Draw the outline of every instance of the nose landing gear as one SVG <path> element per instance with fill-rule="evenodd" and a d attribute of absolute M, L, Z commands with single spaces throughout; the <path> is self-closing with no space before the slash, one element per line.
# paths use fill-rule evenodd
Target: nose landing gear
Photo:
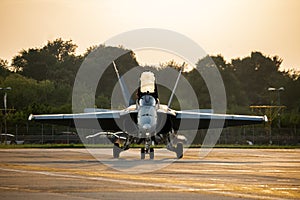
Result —
<path fill-rule="evenodd" d="M 148 136 L 145 140 L 145 148 L 141 148 L 141 160 L 144 160 L 145 158 L 145 154 L 149 154 L 149 157 L 152 161 L 154 158 L 154 148 L 150 146 L 152 145 L 150 144 L 154 145 L 154 140 L 153 140 Z"/>
<path fill-rule="evenodd" d="M 145 159 L 145 155 L 148 154 L 149 154 L 149 157 L 152 161 L 154 158 L 154 148 L 141 148 L 141 160 L 144 160 Z"/>

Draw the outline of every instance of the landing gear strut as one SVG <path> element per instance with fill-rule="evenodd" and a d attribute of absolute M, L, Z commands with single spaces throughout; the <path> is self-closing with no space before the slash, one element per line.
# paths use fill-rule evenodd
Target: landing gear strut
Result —
<path fill-rule="evenodd" d="M 149 154 L 149 156 L 151 160 L 154 159 L 154 148 L 148 148 L 150 149 L 146 148 L 141 148 L 141 160 L 144 160 L 145 159 L 145 155 L 148 154 Z"/>
<path fill-rule="evenodd" d="M 175 150 L 177 157 L 177 159 L 179 159 L 183 158 L 183 144 L 182 143 L 178 143 L 176 149 Z"/>
<path fill-rule="evenodd" d="M 167 147 L 168 150 L 176 153 L 177 159 L 179 159 L 183 158 L 183 145 L 182 143 L 178 143 L 176 144 L 178 145 L 174 146 L 171 144 L 170 143 Z"/>
<path fill-rule="evenodd" d="M 141 148 L 141 160 L 144 160 L 145 158 L 145 148 Z"/>
<path fill-rule="evenodd" d="M 114 143 L 113 150 L 113 158 L 119 158 L 120 154 L 122 151 L 122 150 L 119 145 L 118 143 Z"/>

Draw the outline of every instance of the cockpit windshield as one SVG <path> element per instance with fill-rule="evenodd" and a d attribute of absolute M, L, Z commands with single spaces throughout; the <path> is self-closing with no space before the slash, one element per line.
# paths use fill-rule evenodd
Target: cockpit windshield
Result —
<path fill-rule="evenodd" d="M 139 105 L 142 106 L 155 106 L 156 102 L 155 98 L 150 95 L 145 95 L 141 97 L 139 101 Z"/>

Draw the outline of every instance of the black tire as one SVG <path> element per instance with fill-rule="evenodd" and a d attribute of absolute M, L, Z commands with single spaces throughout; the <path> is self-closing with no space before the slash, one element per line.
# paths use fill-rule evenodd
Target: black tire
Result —
<path fill-rule="evenodd" d="M 118 143 L 114 143 L 113 150 L 113 158 L 119 158 L 121 151 L 122 151 L 121 148 L 120 148 Z"/>
<path fill-rule="evenodd" d="M 141 160 L 144 160 L 145 158 L 145 149 L 143 148 L 141 148 Z"/>
<path fill-rule="evenodd" d="M 154 158 L 154 148 L 150 148 L 150 159 L 153 160 Z"/>
<path fill-rule="evenodd" d="M 176 149 L 177 160 L 178 159 L 184 158 L 183 157 L 183 144 L 182 143 L 178 143 Z"/>

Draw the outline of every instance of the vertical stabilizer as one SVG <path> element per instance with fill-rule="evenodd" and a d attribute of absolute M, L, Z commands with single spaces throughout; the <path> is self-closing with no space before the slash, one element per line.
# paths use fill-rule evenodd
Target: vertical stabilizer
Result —
<path fill-rule="evenodd" d="M 182 65 L 182 66 L 180 70 L 177 78 L 173 89 L 169 100 L 168 103 L 168 105 L 166 106 L 170 107 L 173 97 L 179 81 L 179 79 L 185 65 L 185 61 Z"/>
<path fill-rule="evenodd" d="M 117 67 L 114 61 L 112 63 L 114 67 L 118 80 L 120 85 L 123 97 L 125 102 L 125 106 L 128 107 L 130 105 L 134 104 L 134 102 L 131 98 L 131 96 L 127 87 L 126 86 L 124 81 L 122 77 L 120 77 Z"/>

